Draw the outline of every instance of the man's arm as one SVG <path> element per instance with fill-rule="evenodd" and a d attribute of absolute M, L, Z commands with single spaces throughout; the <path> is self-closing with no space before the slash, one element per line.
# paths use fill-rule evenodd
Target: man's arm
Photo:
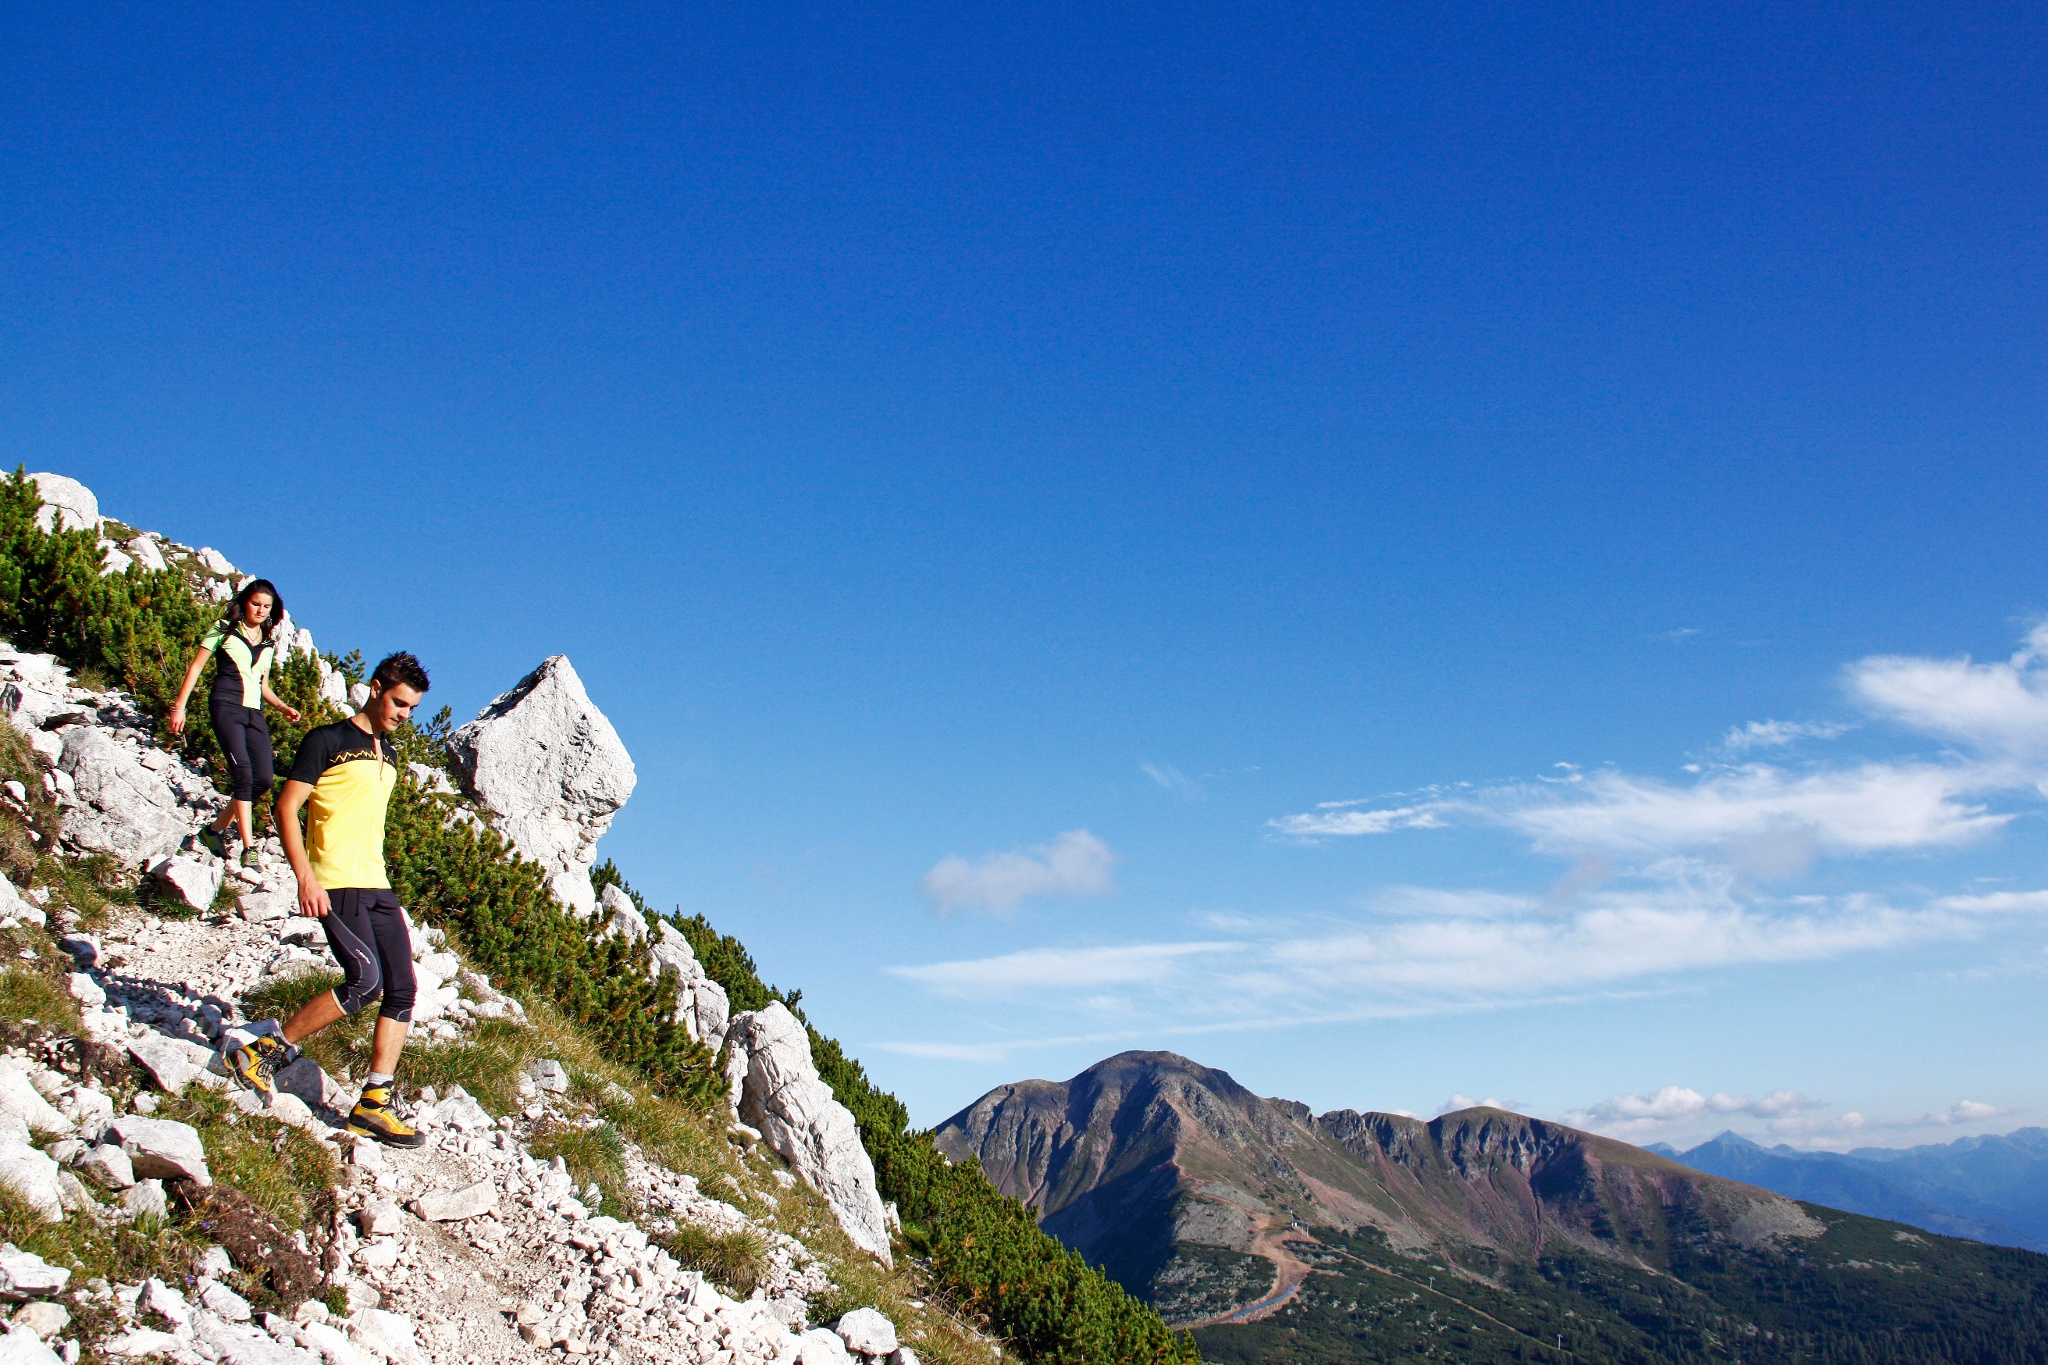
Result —
<path fill-rule="evenodd" d="M 326 916 L 330 907 L 328 894 L 315 879 L 305 847 L 299 821 L 300 810 L 314 789 L 311 784 L 294 779 L 286 782 L 274 805 L 274 822 L 288 859 L 297 879 L 299 891 L 298 901 L 302 913 L 316 918 Z"/>

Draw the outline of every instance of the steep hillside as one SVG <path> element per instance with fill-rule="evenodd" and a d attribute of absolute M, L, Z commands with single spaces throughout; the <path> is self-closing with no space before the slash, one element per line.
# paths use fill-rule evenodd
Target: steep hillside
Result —
<path fill-rule="evenodd" d="M 458 731 L 446 711 L 391 736 L 401 766 L 384 847 L 392 885 L 418 927 L 419 1027 L 398 1071 L 399 1106 L 433 1132 L 424 1164 L 397 1157 L 366 1185 L 378 1148 L 348 1150 L 331 1105 L 366 1064 L 366 1015 L 310 1044 L 302 1086 L 257 1115 L 218 1096 L 217 1050 L 325 988 L 323 932 L 302 919 L 274 837 L 251 864 L 223 862 L 196 835 L 221 803 L 222 758 L 203 723 L 174 738 L 163 722 L 186 661 L 240 578 L 225 556 L 103 518 L 90 491 L 69 479 L 18 473 L 0 481 L 0 631 L 19 649 L 0 654 L 0 950 L 0 1025 L 0 1050 L 0 1294 L 54 1295 L 76 1274 L 68 1303 L 33 1303 L 7 1346 L 16 1365 L 88 1359 L 98 1350 L 247 1362 L 421 1365 L 412 1325 L 374 1305 L 377 1290 L 420 1296 L 430 1361 L 513 1357 L 506 1339 L 608 1358 L 825 1365 L 851 1351 L 908 1365 L 1015 1355 L 1069 1365 L 1184 1365 L 1196 1347 L 1049 1235 L 971 1167 L 953 1167 L 787 994 L 762 984 L 744 947 L 701 919 L 655 913 L 593 847 L 635 781 L 629 756 L 564 657 L 551 658 Z M 308 729 L 362 705 L 362 658 L 317 652 L 305 627 L 285 624 L 272 686 L 305 717 L 271 724 L 282 772 Z M 233 1159 L 237 1186 L 198 1196 L 171 1180 L 111 1202 L 85 1182 L 133 1191 L 122 1150 L 93 1142 L 164 1113 L 182 1150 Z M 465 1263 L 371 1194 L 468 1175 L 483 1183 L 415 1201 L 477 1231 L 486 1256 L 517 1220 L 534 1256 Z M 316 1257 L 279 1280 L 274 1228 L 238 1245 L 223 1230 L 221 1209 L 251 1198 Z M 167 1294 L 176 1279 L 210 1294 L 199 1308 Z M 496 1219 L 491 1184 L 522 1211 Z M 346 1341 L 321 1318 L 327 1311 L 350 1314 Z M 600 1198 L 641 1224 L 593 1214 Z M 250 1306 L 281 1311 L 246 1329 Z"/>
<path fill-rule="evenodd" d="M 1739 1336 L 1745 1358 L 1809 1360 L 1916 1333 L 1913 1351 L 1880 1359 L 1976 1359 L 1957 1345 L 1985 1334 L 2048 1349 L 2048 1259 L 1925 1235 L 1787 1199 L 1618 1142 L 1497 1109 L 1475 1108 L 1430 1120 L 1342 1110 L 1317 1117 L 1295 1102 L 1257 1097 L 1226 1075 L 1166 1052 L 1117 1055 L 1066 1082 L 1028 1081 L 998 1088 L 940 1125 L 934 1140 L 952 1157 L 978 1160 L 994 1182 L 1039 1209 L 1043 1226 L 1102 1264 L 1175 1321 L 1194 1323 L 1209 1359 L 1516 1359 L 1564 1336 L 1597 1359 L 1678 1360 L 1721 1358 Z"/>
<path fill-rule="evenodd" d="M 1732 1132 L 1726 1132 L 1672 1158 L 1694 1169 L 1761 1187 L 1787 1196 L 1869 1216 L 1893 1220 L 1929 1231 L 2001 1245 L 2048 1252 L 2048 1240 L 2007 1225 L 2004 1219 L 2030 1212 L 2023 1199 L 1995 1202 L 1970 1195 L 1925 1175 L 1925 1166 L 1949 1164 L 1938 1158 L 1930 1161 L 1902 1152 L 1895 1161 L 1879 1161 L 1852 1154 L 1804 1152 L 1783 1145 L 1769 1150 Z M 1927 1149 L 1948 1155 L 1944 1148 Z"/>

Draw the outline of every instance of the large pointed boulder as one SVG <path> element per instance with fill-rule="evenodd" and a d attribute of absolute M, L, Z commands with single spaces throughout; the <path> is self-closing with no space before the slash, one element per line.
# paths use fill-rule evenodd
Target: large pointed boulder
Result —
<path fill-rule="evenodd" d="M 521 854 L 545 867 L 558 899 L 585 918 L 596 912 L 597 898 L 589 879 L 598 841 L 637 783 L 633 762 L 612 724 L 592 702 L 566 656 L 557 655 L 547 660 L 450 737 L 449 750 L 466 791 L 497 815 L 497 826 Z"/>

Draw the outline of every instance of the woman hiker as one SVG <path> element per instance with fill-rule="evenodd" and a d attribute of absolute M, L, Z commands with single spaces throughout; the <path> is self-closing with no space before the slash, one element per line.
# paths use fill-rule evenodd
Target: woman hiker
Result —
<path fill-rule="evenodd" d="M 219 857 L 227 858 L 225 836 L 231 824 L 239 822 L 244 867 L 256 867 L 259 859 L 252 827 L 252 805 L 258 790 L 268 790 L 273 780 L 273 753 L 262 705 L 269 702 L 295 723 L 302 714 L 279 698 L 268 684 L 268 674 L 277 651 L 272 637 L 284 613 L 276 589 L 268 580 L 256 579 L 245 585 L 234 598 L 228 614 L 202 639 L 168 719 L 172 734 L 183 734 L 186 705 L 209 655 L 219 654 L 209 705 L 214 730 L 229 766 L 232 800 L 199 838 Z"/>

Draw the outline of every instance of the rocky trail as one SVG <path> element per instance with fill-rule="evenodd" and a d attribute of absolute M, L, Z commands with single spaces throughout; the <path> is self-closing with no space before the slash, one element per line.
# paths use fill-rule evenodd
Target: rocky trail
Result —
<path fill-rule="evenodd" d="M 194 837 L 222 800 L 202 773 L 152 745 L 145 717 L 123 693 L 84 687 L 53 657 L 0 649 L 0 704 L 40 780 L 0 783 L 0 843 L 23 852 L 0 879 L 7 1017 L 0 1025 L 0 1304 L 10 1316 L 0 1365 L 155 1358 L 253 1365 L 446 1365 L 572 1357 L 684 1365 L 918 1365 L 918 1348 L 942 1362 L 999 1359 L 998 1347 L 918 1299 L 908 1270 L 892 1268 L 891 1222 L 851 1116 L 818 1078 L 804 1026 L 779 1003 L 735 1015 L 671 924 L 651 925 L 616 887 L 589 889 L 596 840 L 633 787 L 630 759 L 564 659 L 551 659 L 456 735 L 449 769 L 416 766 L 401 779 L 448 796 L 448 819 L 486 823 L 547 869 L 566 904 L 674 972 L 676 1021 L 727 1058 L 728 1109 L 707 1116 L 682 1111 L 474 969 L 436 928 L 413 925 L 419 994 L 399 1105 L 427 1140 L 412 1151 L 352 1138 L 342 1127 L 359 1085 L 344 1041 L 314 1048 L 282 1073 L 269 1103 L 227 1079 L 220 1058 L 334 971 L 320 924 L 297 914 L 294 879 L 273 837 L 252 868 L 214 858 Z M 222 556 L 143 534 L 103 542 L 108 561 L 183 564 L 217 601 L 235 572 Z M 65 524 L 100 524 L 88 490 L 36 476 Z M 406 1085 L 408 1067 L 433 1073 L 440 1085 Z"/>

